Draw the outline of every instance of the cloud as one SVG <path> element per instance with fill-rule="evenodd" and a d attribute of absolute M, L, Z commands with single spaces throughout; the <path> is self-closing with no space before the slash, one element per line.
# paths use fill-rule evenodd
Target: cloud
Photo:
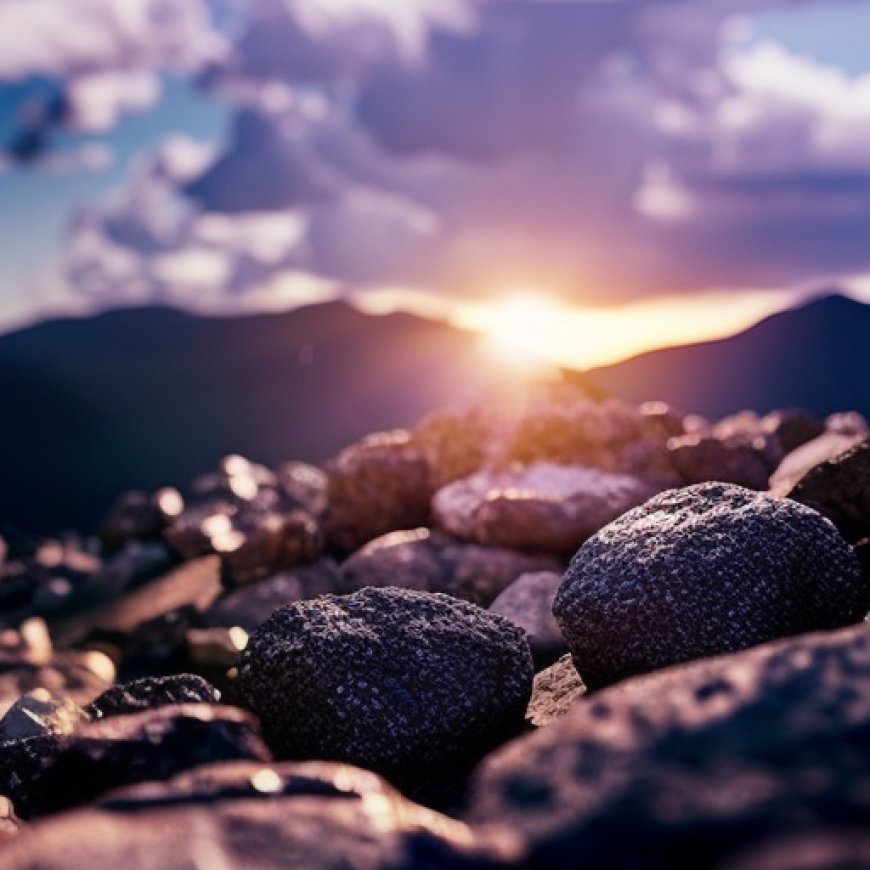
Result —
<path fill-rule="evenodd" d="M 238 107 L 229 137 L 215 152 L 181 139 L 143 163 L 112 203 L 80 212 L 69 236 L 67 259 L 71 282 L 101 299 L 181 297 L 189 305 L 239 306 L 326 292 L 361 292 L 399 286 L 423 293 L 476 297 L 529 288 L 591 303 L 715 287 L 785 286 L 870 269 L 865 233 L 870 220 L 870 77 L 853 76 L 791 53 L 777 43 L 750 40 L 745 17 L 758 7 L 783 4 L 736 0 L 603 2 L 514 0 L 262 0 L 239 4 L 230 48 L 197 68 L 201 83 Z M 108 84 L 102 93 L 136 94 Z M 92 116 L 112 123 L 108 109 Z"/>

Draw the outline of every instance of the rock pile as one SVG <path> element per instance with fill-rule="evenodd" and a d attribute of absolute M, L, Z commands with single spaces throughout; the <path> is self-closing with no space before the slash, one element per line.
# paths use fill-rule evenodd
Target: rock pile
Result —
<path fill-rule="evenodd" d="M 870 608 L 870 430 L 856 414 L 821 419 L 796 408 L 708 421 L 655 402 L 636 407 L 613 399 L 594 399 L 564 384 L 541 389 L 512 404 L 433 414 L 412 429 L 376 434 L 348 447 L 323 469 L 295 461 L 272 469 L 232 455 L 186 489 L 128 493 L 112 506 L 97 536 L 34 540 L 6 529 L 0 535 L 0 868 L 196 867 L 414 868 L 689 867 L 735 870 L 868 866 L 866 820 L 870 811 L 870 634 L 862 622 Z"/>

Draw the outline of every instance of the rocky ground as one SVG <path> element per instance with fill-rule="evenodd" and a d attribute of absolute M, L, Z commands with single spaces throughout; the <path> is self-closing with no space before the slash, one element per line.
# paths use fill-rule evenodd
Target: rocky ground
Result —
<path fill-rule="evenodd" d="M 870 431 L 861 416 L 844 412 L 822 421 L 798 409 L 709 421 L 660 405 L 591 400 L 566 386 L 551 386 L 515 405 L 431 415 L 411 431 L 380 432 L 343 450 L 324 470 L 296 461 L 271 470 L 234 455 L 182 492 L 128 493 L 110 508 L 98 536 L 40 540 L 8 532 L 0 546 L 0 868 L 535 868 L 719 868 L 723 870 L 870 869 L 870 627 Z"/>

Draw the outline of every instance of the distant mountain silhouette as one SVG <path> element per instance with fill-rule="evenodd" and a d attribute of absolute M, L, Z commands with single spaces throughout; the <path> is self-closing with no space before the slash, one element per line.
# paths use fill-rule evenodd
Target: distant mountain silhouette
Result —
<path fill-rule="evenodd" d="M 688 410 L 716 417 L 745 408 L 761 411 L 792 406 L 803 406 L 821 415 L 849 408 L 870 416 L 870 306 L 840 295 L 829 295 L 797 308 L 775 314 L 736 336 L 720 340 L 650 352 L 614 365 L 586 372 L 587 380 L 602 389 L 630 400 L 662 399 Z"/>
<path fill-rule="evenodd" d="M 0 338 L 0 521 L 43 533 L 65 528 L 93 529 L 112 499 L 122 490 L 185 484 L 232 451 L 269 464 L 295 458 L 319 462 L 373 430 L 411 424 L 433 409 L 469 403 L 497 387 L 498 367 L 481 359 L 478 336 L 406 314 L 368 316 L 339 301 L 306 307 L 288 313 L 226 318 L 202 318 L 163 308 L 117 310 L 89 318 L 50 321 Z"/>

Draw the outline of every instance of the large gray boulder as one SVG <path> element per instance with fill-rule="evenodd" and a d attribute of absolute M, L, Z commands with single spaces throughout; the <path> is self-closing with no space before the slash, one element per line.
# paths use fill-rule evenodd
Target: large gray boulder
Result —
<path fill-rule="evenodd" d="M 728 484 L 707 483 L 661 494 L 602 529 L 579 550 L 568 569 L 556 597 L 553 609 L 582 678 L 592 690 L 667 665 L 744 648 L 781 637 L 818 629 L 835 628 L 859 621 L 870 608 L 870 594 L 854 553 L 828 520 L 805 506 Z"/>

